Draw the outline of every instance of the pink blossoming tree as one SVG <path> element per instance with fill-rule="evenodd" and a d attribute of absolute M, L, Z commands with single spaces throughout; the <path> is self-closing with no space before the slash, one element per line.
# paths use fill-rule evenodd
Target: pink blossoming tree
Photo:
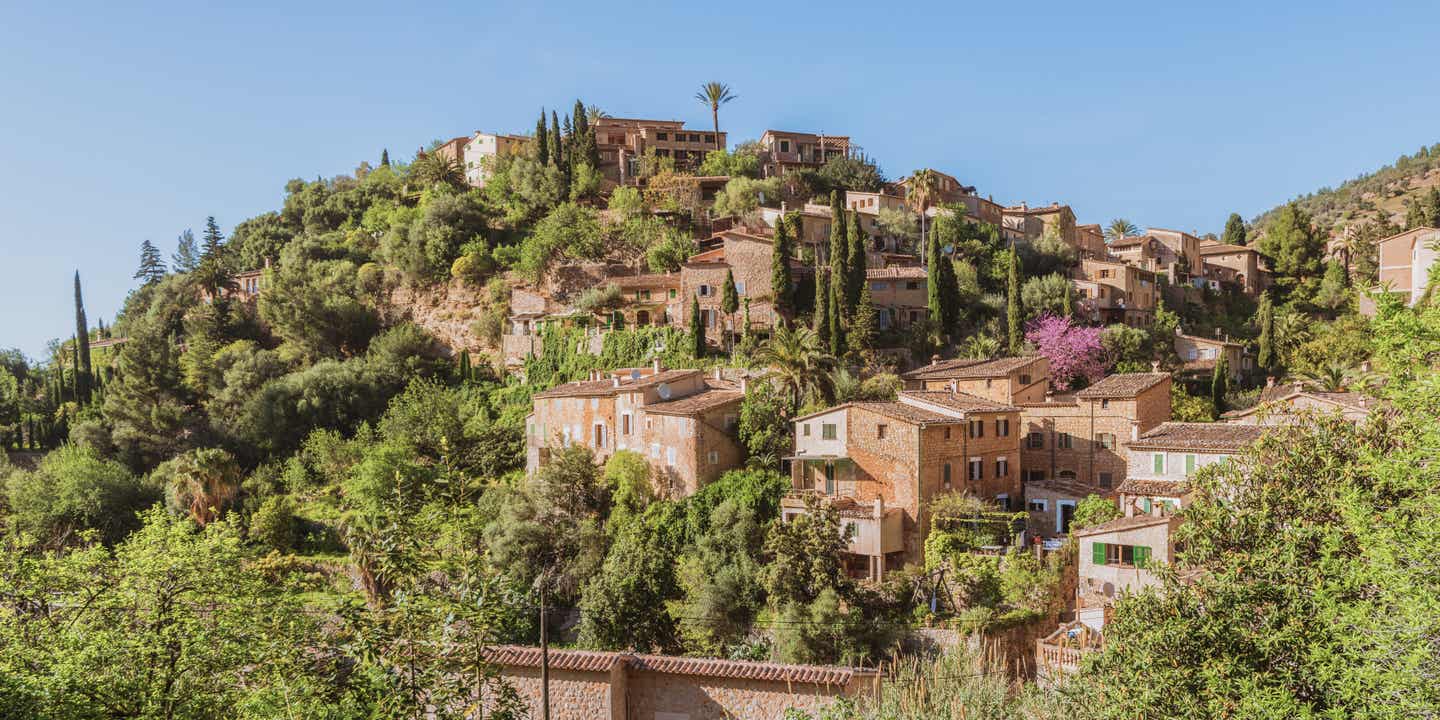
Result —
<path fill-rule="evenodd" d="M 1076 325 L 1070 318 L 1064 318 L 1045 313 L 1026 326 L 1026 338 L 1049 362 L 1051 383 L 1056 390 L 1068 390 L 1077 378 L 1083 378 L 1092 383 L 1103 377 L 1109 366 L 1107 354 L 1102 343 L 1103 328 Z"/>

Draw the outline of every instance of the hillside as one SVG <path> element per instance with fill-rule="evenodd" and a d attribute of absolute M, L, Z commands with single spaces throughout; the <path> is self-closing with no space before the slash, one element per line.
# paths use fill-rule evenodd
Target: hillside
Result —
<path fill-rule="evenodd" d="M 1334 188 L 1327 187 L 1295 198 L 1300 207 L 1313 217 L 1318 228 L 1337 234 L 1345 228 L 1383 219 L 1404 228 L 1409 204 L 1422 202 L 1431 189 L 1440 186 L 1440 144 L 1422 148 L 1413 155 L 1401 155 L 1394 163 L 1346 181 Z M 1280 207 L 1276 207 L 1255 218 L 1254 225 L 1262 228 L 1268 225 Z"/>

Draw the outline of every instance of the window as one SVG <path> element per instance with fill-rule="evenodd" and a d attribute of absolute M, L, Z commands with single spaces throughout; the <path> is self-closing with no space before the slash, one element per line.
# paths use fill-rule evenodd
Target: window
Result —
<path fill-rule="evenodd" d="M 997 458 L 995 465 L 995 475 L 997 479 L 1002 479 L 1008 476 L 1008 458 Z"/>
<path fill-rule="evenodd" d="M 676 463 L 676 451 L 674 447 L 666 448 L 666 465 L 673 467 Z"/>
<path fill-rule="evenodd" d="M 802 432 L 803 436 L 807 437 L 811 436 L 811 425 L 807 423 L 802 426 L 803 428 Z"/>
<path fill-rule="evenodd" d="M 836 429 L 836 425 L 831 423 L 824 423 L 822 426 L 822 439 L 827 440 L 835 440 L 837 436 Z"/>
<path fill-rule="evenodd" d="M 1165 453 L 1154 453 L 1152 457 L 1152 469 L 1154 474 L 1159 475 L 1165 474 Z"/>
<path fill-rule="evenodd" d="M 650 454 L 652 458 L 658 459 L 660 456 L 660 445 L 657 443 L 652 443 L 650 446 Z"/>
<path fill-rule="evenodd" d="M 713 465 L 717 465 L 719 461 L 719 456 L 718 452 L 713 450 L 708 452 L 708 458 L 709 464 Z"/>
<path fill-rule="evenodd" d="M 983 480 L 983 460 L 979 458 L 971 458 L 968 463 L 968 479 L 973 482 Z"/>
<path fill-rule="evenodd" d="M 647 301 L 651 299 L 651 291 L 647 289 L 637 290 L 637 299 L 643 301 Z"/>
<path fill-rule="evenodd" d="M 746 287 L 745 282 L 741 281 L 736 283 L 736 288 L 737 294 L 743 296 L 746 292 Z"/>
<path fill-rule="evenodd" d="M 1098 474 L 1098 481 L 1099 487 L 1107 489 L 1112 487 L 1113 483 L 1113 474 L 1108 472 L 1102 472 Z"/>
<path fill-rule="evenodd" d="M 780 140 L 780 152 L 785 153 L 789 153 L 791 150 L 790 142 L 787 140 Z"/>
<path fill-rule="evenodd" d="M 944 429 L 944 440 L 951 440 L 951 428 L 947 426 Z"/>
<path fill-rule="evenodd" d="M 713 144 L 715 141 L 715 136 L 712 134 L 704 134 L 704 142 L 708 144 Z"/>
<path fill-rule="evenodd" d="M 690 133 L 689 136 L 689 142 L 700 142 L 701 138 L 700 134 L 696 133 Z"/>
<path fill-rule="evenodd" d="M 915 290 L 919 289 L 919 285 L 918 281 L 906 281 L 906 290 Z"/>
<path fill-rule="evenodd" d="M 678 291 L 673 288 L 668 291 L 668 296 L 671 300 L 677 297 Z"/>
<path fill-rule="evenodd" d="M 1072 436 L 1068 433 L 1059 433 L 1057 437 L 1057 446 L 1061 449 L 1072 449 L 1073 445 Z"/>
<path fill-rule="evenodd" d="M 1186 454 L 1184 462 L 1185 472 L 1187 476 L 1194 473 L 1196 465 L 1196 456 L 1193 454 Z"/>
<path fill-rule="evenodd" d="M 942 483 L 944 488 L 948 490 L 952 485 L 952 467 L 950 463 L 944 463 L 942 470 Z"/>
<path fill-rule="evenodd" d="M 1043 482 L 1045 479 L 1045 472 L 1042 470 L 1026 470 L 1022 472 L 1025 482 Z"/>
<path fill-rule="evenodd" d="M 1114 544 L 1095 542 L 1092 546 L 1092 562 L 1097 565 L 1112 565 L 1145 568 L 1149 563 L 1151 555 L 1151 549 L 1146 546 L 1138 546 Z"/>
<path fill-rule="evenodd" d="M 709 285 L 702 284 L 698 286 L 697 292 L 700 297 L 709 297 L 711 290 Z"/>
<path fill-rule="evenodd" d="M 971 420 L 969 423 L 969 436 L 972 438 L 983 438 L 984 423 L 983 420 Z"/>
<path fill-rule="evenodd" d="M 876 428 L 876 435 L 877 439 L 886 439 L 887 424 L 878 424 Z"/>
<path fill-rule="evenodd" d="M 1002 510 L 1008 512 L 1011 508 L 1010 498 L 1009 498 L 1008 494 L 1003 493 L 996 496 L 996 502 Z"/>
<path fill-rule="evenodd" d="M 998 419 L 995 421 L 996 431 L 996 437 L 1008 437 L 1009 433 L 1009 423 L 1008 419 Z"/>
<path fill-rule="evenodd" d="M 621 420 L 622 434 L 627 435 L 631 434 L 631 424 L 632 418 L 630 413 L 622 413 Z"/>
<path fill-rule="evenodd" d="M 1109 406 L 1109 400 L 1107 399 L 1102 399 L 1101 401 L 1101 405 L 1102 409 L 1110 407 Z"/>
<path fill-rule="evenodd" d="M 663 141 L 668 140 L 668 132 L 657 132 L 656 136 L 657 140 Z"/>
<path fill-rule="evenodd" d="M 1114 434 L 1108 433 L 1101 433 L 1097 435 L 1097 440 L 1100 446 L 1105 449 L 1114 449 L 1115 445 L 1115 438 Z"/>
<path fill-rule="evenodd" d="M 1028 502 L 1028 509 L 1033 512 L 1048 512 L 1048 500 L 1044 499 L 1035 499 Z"/>
<path fill-rule="evenodd" d="M 1043 438 L 1043 433 L 1036 431 L 1035 432 L 1031 432 L 1027 435 L 1026 446 L 1031 449 L 1043 449 L 1044 445 Z"/>

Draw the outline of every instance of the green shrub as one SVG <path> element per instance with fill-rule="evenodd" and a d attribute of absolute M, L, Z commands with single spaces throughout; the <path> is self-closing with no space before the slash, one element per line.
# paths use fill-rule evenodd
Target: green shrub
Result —
<path fill-rule="evenodd" d="M 300 538 L 300 523 L 295 514 L 295 508 L 293 500 L 287 496 L 273 496 L 265 499 L 258 510 L 251 516 L 248 534 L 250 540 L 267 548 L 282 552 L 293 550 Z"/>

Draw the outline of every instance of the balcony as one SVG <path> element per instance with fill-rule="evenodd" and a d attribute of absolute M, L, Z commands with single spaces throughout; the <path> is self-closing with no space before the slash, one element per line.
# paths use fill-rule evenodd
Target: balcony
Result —
<path fill-rule="evenodd" d="M 1077 672 L 1085 656 L 1100 649 L 1103 641 L 1100 633 L 1077 620 L 1062 625 L 1049 635 L 1036 641 L 1036 670 L 1039 677 L 1052 679 Z"/>

